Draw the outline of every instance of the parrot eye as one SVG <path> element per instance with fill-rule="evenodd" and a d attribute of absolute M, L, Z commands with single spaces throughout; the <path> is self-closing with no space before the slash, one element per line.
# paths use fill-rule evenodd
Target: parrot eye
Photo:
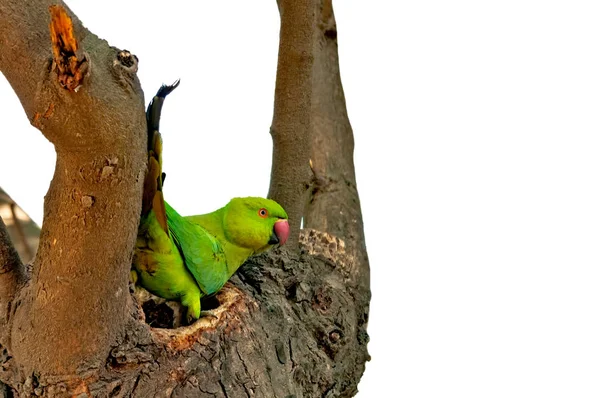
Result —
<path fill-rule="evenodd" d="M 265 208 L 261 208 L 258 212 L 258 215 L 262 218 L 266 218 L 268 216 L 268 212 Z"/>

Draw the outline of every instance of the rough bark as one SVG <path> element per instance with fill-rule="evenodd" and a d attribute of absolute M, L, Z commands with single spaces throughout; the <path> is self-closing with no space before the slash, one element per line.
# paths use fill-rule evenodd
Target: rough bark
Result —
<path fill-rule="evenodd" d="M 251 259 L 217 296 L 216 316 L 203 318 L 189 326 L 172 329 L 148 326 L 144 304 L 129 293 L 128 275 L 141 206 L 141 185 L 145 168 L 145 137 L 144 100 L 136 76 L 137 58 L 113 48 L 86 30 L 69 11 L 74 26 L 72 39 L 64 18 L 53 9 L 53 49 L 50 43 L 48 3 L 42 0 L 0 2 L 0 68 L 18 95 L 30 120 L 57 147 L 56 171 L 46 199 L 40 245 L 28 284 L 15 283 L 16 297 L 10 302 L 10 294 L 0 298 L 11 303 L 8 322 L 0 324 L 0 331 L 11 334 L 0 341 L 0 381 L 8 386 L 2 394 L 9 396 L 143 397 L 156 396 L 239 397 L 330 397 L 354 395 L 368 355 L 365 317 L 369 298 L 360 288 L 361 278 L 355 258 L 344 253 L 340 239 L 317 231 L 303 231 L 301 251 L 276 251 Z M 305 93 L 306 74 L 301 84 L 278 73 L 279 94 L 299 95 L 300 111 L 283 107 L 282 119 L 274 123 L 274 143 L 279 130 L 286 132 L 275 150 L 289 154 L 294 149 L 287 140 L 307 132 L 310 95 Z M 291 177 L 289 198 L 302 211 L 306 177 L 303 173 Z M 308 145 L 288 166 L 300 168 L 295 162 L 303 160 L 308 175 Z M 310 64 L 312 55 L 290 52 L 288 56 Z M 305 7 L 304 19 L 316 14 Z M 10 247 L 0 239 L 0 249 Z M 275 177 L 285 186 L 284 177 Z"/>
<path fill-rule="evenodd" d="M 332 4 L 332 0 L 319 0 L 318 29 L 313 42 L 314 63 L 312 77 L 311 123 L 310 147 L 311 169 L 313 176 L 304 214 L 304 227 L 325 232 L 342 240 L 337 246 L 339 251 L 347 254 L 354 262 L 352 269 L 357 287 L 355 296 L 364 298 L 364 305 L 357 321 L 359 327 L 366 327 L 368 321 L 370 290 L 370 269 L 366 247 L 362 215 L 355 174 L 354 159 L 354 140 L 353 133 L 348 117 L 340 73 L 337 40 L 337 28 Z"/>
<path fill-rule="evenodd" d="M 138 317 L 117 340 L 100 367 L 80 369 L 72 375 L 53 375 L 41 370 L 28 374 L 19 371 L 8 350 L 0 356 L 5 368 L 0 375 L 16 396 L 53 396 L 146 397 L 150 396 L 199 397 L 348 397 L 354 395 L 368 355 L 366 349 L 368 338 L 365 328 L 356 324 L 367 302 L 366 297 L 353 295 L 357 288 L 353 280 L 353 258 L 341 255 L 335 246 L 340 241 L 326 234 L 304 231 L 301 253 L 273 252 L 251 259 L 216 297 L 220 304 L 215 311 L 216 318 L 204 318 L 189 326 L 175 329 L 151 328 L 143 322 L 144 315 L 141 311 L 130 314 Z"/>
<path fill-rule="evenodd" d="M 54 59 L 50 37 L 50 1 L 3 1 L 0 5 L 0 68 L 17 94 L 30 120 L 55 146 L 57 157 L 55 174 L 45 199 L 44 220 L 38 254 L 34 263 L 30 283 L 19 293 L 11 326 L 11 353 L 26 374 L 42 368 L 50 374 L 74 374 L 84 362 L 93 367 L 104 361 L 115 339 L 124 331 L 128 296 L 127 278 L 140 209 L 141 177 L 144 172 L 145 121 L 143 96 L 137 78 L 128 66 L 118 61 L 118 51 L 85 29 L 73 15 L 73 33 L 79 41 L 80 49 L 67 48 L 67 39 L 62 40 L 65 47 L 56 51 Z M 79 64 L 76 70 L 82 71 L 84 80 L 72 88 L 66 87 L 64 77 L 70 72 L 61 68 L 62 56 L 68 56 L 71 49 Z M 60 346 L 60 355 L 56 355 L 56 348 Z"/>
<path fill-rule="evenodd" d="M 318 27 L 318 34 L 314 36 L 313 51 L 315 57 L 312 80 L 311 126 L 310 147 L 311 167 L 313 175 L 309 197 L 304 216 L 305 227 L 327 232 L 343 239 L 348 253 L 356 257 L 365 286 L 369 286 L 369 268 L 360 202 L 357 189 L 353 156 L 354 152 L 354 141 L 353 132 L 349 121 L 340 74 L 337 41 L 337 28 L 331 0 L 320 0 L 320 9 Z"/>
<path fill-rule="evenodd" d="M 273 120 L 270 132 L 273 140 L 273 156 L 270 187 L 268 196 L 281 204 L 288 213 L 290 225 L 290 236 L 288 246 L 293 248 L 297 245 L 307 187 L 310 180 L 309 157 L 309 142 L 311 113 L 312 67 L 314 57 L 312 53 L 313 37 L 316 31 L 316 0 L 278 0 L 281 24 Z"/>

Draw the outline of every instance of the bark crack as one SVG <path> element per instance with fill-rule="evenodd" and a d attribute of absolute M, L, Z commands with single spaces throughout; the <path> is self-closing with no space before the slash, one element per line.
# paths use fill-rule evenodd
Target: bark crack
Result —
<path fill-rule="evenodd" d="M 292 364 L 291 370 L 293 371 L 296 367 L 296 363 L 293 358 L 292 342 L 291 339 L 288 339 L 288 344 L 289 354 L 290 360 Z"/>
<path fill-rule="evenodd" d="M 229 396 L 227 392 L 224 384 L 220 378 L 218 381 L 222 391 L 224 397 L 226 398 L 230 397 Z"/>
<path fill-rule="evenodd" d="M 243 358 L 239 351 L 239 349 L 237 345 L 235 348 L 236 353 L 242 364 L 246 374 L 249 380 L 252 380 L 252 378 L 249 370 L 245 360 Z M 244 381 L 241 382 L 245 383 Z"/>
<path fill-rule="evenodd" d="M 138 387 L 139 383 L 139 381 L 142 375 L 141 372 L 140 372 L 136 378 L 132 389 L 131 395 L 134 395 L 135 392 Z"/>

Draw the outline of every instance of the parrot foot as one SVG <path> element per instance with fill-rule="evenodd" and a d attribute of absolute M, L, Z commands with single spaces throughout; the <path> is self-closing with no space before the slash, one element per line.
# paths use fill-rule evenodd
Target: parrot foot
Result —
<path fill-rule="evenodd" d="M 131 284 L 135 285 L 137 282 L 138 277 L 138 273 L 134 270 L 131 270 L 130 273 L 130 278 L 129 280 Z"/>
<path fill-rule="evenodd" d="M 130 271 L 130 276 L 128 286 L 130 293 L 135 293 L 138 276 L 137 272 L 133 270 Z"/>

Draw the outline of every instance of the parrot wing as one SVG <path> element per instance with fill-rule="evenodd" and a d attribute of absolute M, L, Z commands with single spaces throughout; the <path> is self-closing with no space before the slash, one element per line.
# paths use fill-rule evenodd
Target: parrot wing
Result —
<path fill-rule="evenodd" d="M 168 228 L 175 243 L 178 247 L 182 255 L 186 267 L 194 277 L 201 290 L 206 296 L 218 292 L 228 279 L 227 263 L 225 254 L 221 245 L 216 238 L 209 233 L 201 226 L 190 222 L 180 215 L 169 205 L 165 201 Z"/>

